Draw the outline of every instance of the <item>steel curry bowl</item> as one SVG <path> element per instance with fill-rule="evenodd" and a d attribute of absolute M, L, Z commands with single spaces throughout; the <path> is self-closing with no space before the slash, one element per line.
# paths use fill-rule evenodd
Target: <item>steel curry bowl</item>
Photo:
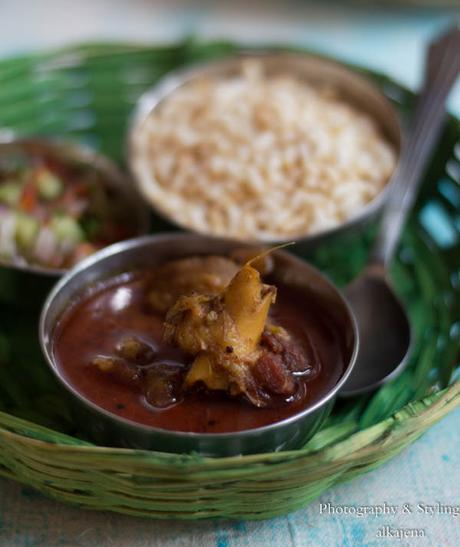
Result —
<path fill-rule="evenodd" d="M 231 433 L 194 433 L 173 431 L 142 425 L 114 414 L 100 407 L 82 395 L 62 373 L 54 353 L 54 336 L 62 314 L 74 303 L 85 290 L 121 273 L 141 270 L 175 259 L 190 256 L 215 254 L 226 256 L 236 249 L 242 249 L 241 242 L 217 239 L 188 234 L 163 234 L 155 236 L 148 236 L 115 244 L 85 259 L 59 281 L 48 297 L 42 310 L 39 329 L 41 347 L 50 368 L 70 397 L 79 428 L 98 444 L 179 453 L 196 452 L 206 456 L 226 456 L 284 450 L 299 448 L 317 431 L 331 410 L 336 395 L 352 370 L 358 350 L 358 335 L 353 315 L 338 289 L 317 270 L 305 262 L 285 251 L 273 251 L 274 277 L 284 284 L 305 292 L 322 305 L 338 330 L 344 357 L 344 368 L 338 382 L 315 402 L 301 411 L 281 421 L 260 427 Z"/>

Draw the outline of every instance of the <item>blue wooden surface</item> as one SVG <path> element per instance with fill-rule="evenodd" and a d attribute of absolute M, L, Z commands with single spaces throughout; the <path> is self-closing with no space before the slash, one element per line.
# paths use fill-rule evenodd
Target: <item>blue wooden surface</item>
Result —
<path fill-rule="evenodd" d="M 83 511 L 47 500 L 30 489 L 5 480 L 0 480 L 0 545 L 24 546 L 83 545 L 141 546 L 146 545 L 215 545 L 219 547 L 246 545 L 284 546 L 289 545 L 339 546 L 382 545 L 423 545 L 460 546 L 460 515 L 428 515 L 417 511 L 416 504 L 460 506 L 460 409 L 445 419 L 405 452 L 378 470 L 330 490 L 318 501 L 290 516 L 257 523 L 189 523 L 151 522 L 112 514 Z M 459 17 L 459 10 L 403 8 L 366 7 L 365 2 L 351 7 L 335 2 L 309 4 L 301 0 L 254 2 L 248 1 L 188 3 L 183 0 L 148 2 L 144 0 L 81 0 L 77 3 L 55 0 L 37 2 L 0 0 L 0 55 L 91 39 L 119 39 L 149 41 L 172 40 L 192 32 L 204 37 L 223 36 L 245 41 L 296 42 L 386 72 L 413 88 L 417 86 L 424 43 L 436 32 Z M 363 517 L 320 514 L 320 504 L 328 502 L 335 506 L 396 505 L 401 511 L 394 517 Z M 417 540 L 377 539 L 377 532 L 385 525 L 395 528 L 423 529 L 427 537 Z M 451 109 L 460 115 L 460 90 L 458 85 L 451 101 Z M 401 509 L 406 502 L 416 508 L 413 514 L 402 514 Z"/>

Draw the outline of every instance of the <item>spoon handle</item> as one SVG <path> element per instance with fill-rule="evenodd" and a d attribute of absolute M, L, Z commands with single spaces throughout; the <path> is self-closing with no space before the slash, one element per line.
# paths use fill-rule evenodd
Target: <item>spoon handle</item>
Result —
<path fill-rule="evenodd" d="M 416 198 L 423 174 L 440 134 L 446 114 L 445 105 L 449 93 L 455 82 L 460 71 L 460 27 L 454 27 L 431 43 L 426 57 L 424 79 L 420 95 L 402 154 L 398 168 L 390 188 L 387 202 L 384 208 L 377 240 L 371 256 L 371 262 L 387 266 L 394 254 L 402 228 Z"/>

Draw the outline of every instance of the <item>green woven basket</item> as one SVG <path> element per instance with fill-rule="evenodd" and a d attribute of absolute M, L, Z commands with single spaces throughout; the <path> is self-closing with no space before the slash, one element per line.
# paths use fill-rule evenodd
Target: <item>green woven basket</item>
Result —
<path fill-rule="evenodd" d="M 332 485 L 373 469 L 392 457 L 460 403 L 459 359 L 460 325 L 460 143 L 460 123 L 450 117 L 424 185 L 418 206 L 410 221 L 391 275 L 410 312 L 418 339 L 411 363 L 401 376 L 372 395 L 337 404 L 329 420 L 307 445 L 297 451 L 218 459 L 99 447 L 84 441 L 68 413 L 64 397 L 42 361 L 36 339 L 36 317 L 3 306 L 0 310 L 0 474 L 33 486 L 48 495 L 83 507 L 157 518 L 194 519 L 213 517 L 259 519 L 287 513 L 311 501 Z M 68 136 L 84 141 L 121 161 L 127 119 L 139 94 L 164 73 L 180 65 L 233 53 L 239 46 L 227 43 L 196 43 L 191 41 L 167 47 L 148 47 L 119 44 L 94 44 L 44 54 L 25 56 L 0 62 L 0 126 L 25 134 L 36 133 Z M 348 236 L 337 246 L 320 249 L 311 259 L 337 282 L 344 285 L 363 266 L 373 231 L 362 236 Z M 413 104 L 413 94 L 383 76 L 363 71 L 375 81 L 406 116 Z M 155 230 L 165 229 L 159 220 Z"/>

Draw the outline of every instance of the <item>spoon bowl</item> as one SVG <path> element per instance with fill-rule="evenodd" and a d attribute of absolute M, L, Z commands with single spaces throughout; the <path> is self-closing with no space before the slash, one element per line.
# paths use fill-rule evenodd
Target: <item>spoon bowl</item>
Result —
<path fill-rule="evenodd" d="M 354 311 L 360 334 L 364 342 L 357 358 L 356 369 L 359 373 L 351 375 L 340 392 L 341 396 L 348 397 L 372 390 L 389 381 L 399 374 L 406 364 L 411 352 L 412 340 L 412 330 L 405 309 L 391 287 L 382 268 L 370 267 L 348 286 L 345 293 L 349 303 Z M 365 342 L 371 340 L 372 344 Z"/>

